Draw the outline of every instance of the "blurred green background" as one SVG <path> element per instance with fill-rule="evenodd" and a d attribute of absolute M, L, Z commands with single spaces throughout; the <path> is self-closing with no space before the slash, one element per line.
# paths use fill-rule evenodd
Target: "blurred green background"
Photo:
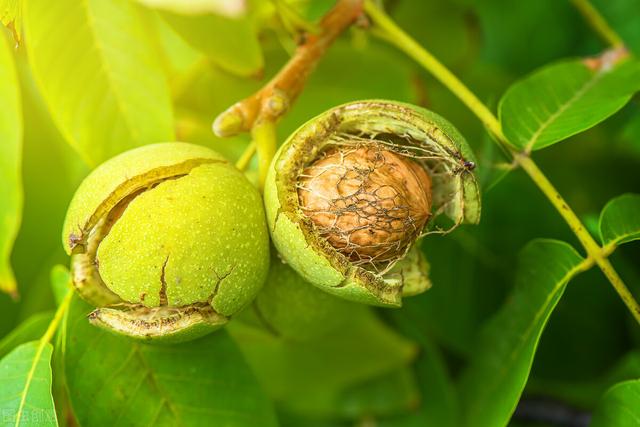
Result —
<path fill-rule="evenodd" d="M 448 118 L 465 136 L 479 158 L 477 171 L 483 191 L 483 217 L 479 226 L 464 226 L 447 236 L 426 238 L 422 246 L 432 266 L 433 289 L 407 301 L 401 310 L 379 310 L 382 319 L 422 347 L 420 355 L 440 355 L 450 376 L 455 379 L 468 358 L 473 356 L 478 331 L 485 320 L 499 309 L 513 285 L 518 252 L 533 238 L 551 237 L 581 247 L 567 225 L 524 173 L 518 169 L 502 177 L 498 166 L 506 160 L 474 115 L 449 92 L 410 59 L 361 28 L 351 28 L 334 44 L 313 74 L 299 99 L 277 128 L 280 141 L 301 124 L 321 112 L 340 103 L 356 99 L 383 98 L 420 104 Z M 539 67 L 560 59 L 596 55 L 606 48 L 567 0 L 510 1 L 506 0 L 390 0 L 385 7 L 397 23 L 448 66 L 493 109 L 508 86 Z M 69 263 L 61 247 L 61 226 L 68 203 L 75 189 L 90 168 L 66 142 L 53 121 L 29 67 L 23 43 L 16 50 L 24 113 L 24 143 L 22 173 L 25 197 L 22 223 L 11 258 L 19 286 L 20 301 L 0 294 L 0 338 L 32 314 L 55 308 L 49 277 L 52 266 Z M 540 342 L 525 395 L 550 397 L 577 408 L 591 409 L 605 388 L 625 374 L 615 374 L 630 364 L 639 369 L 640 330 L 600 271 L 593 269 L 573 280 L 552 316 Z M 171 91 L 177 139 L 207 145 L 235 161 L 249 142 L 247 135 L 221 140 L 210 132 L 211 121 L 227 107 L 258 89 L 284 64 L 296 45 L 268 6 L 256 1 L 249 34 L 259 42 L 261 52 L 248 53 L 237 65 L 225 55 L 207 55 L 186 42 L 181 15 L 146 10 L 149 28 L 156 38 Z M 608 200 L 625 192 L 640 192 L 640 104 L 637 97 L 605 123 L 534 155 L 535 160 L 595 235 L 599 212 Z M 636 55 L 640 53 L 640 0 L 593 0 L 595 4 Z M 640 297 L 640 245 L 621 246 L 611 260 L 635 295 Z M 332 5 L 332 1 L 293 2 L 293 6 L 309 20 L 317 19 Z M 312 425 L 310 420 L 300 421 L 295 414 L 285 414 L 291 425 Z M 418 382 L 430 373 L 420 372 L 420 356 L 413 368 Z M 214 33 L 208 37 L 247 37 L 246 33 Z"/>

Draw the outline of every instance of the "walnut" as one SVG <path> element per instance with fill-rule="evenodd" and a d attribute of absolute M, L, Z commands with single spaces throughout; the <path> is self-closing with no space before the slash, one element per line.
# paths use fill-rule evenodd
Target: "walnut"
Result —
<path fill-rule="evenodd" d="M 431 180 L 424 167 L 412 160 L 397 153 L 374 146 L 362 146 L 357 148 L 347 147 L 333 148 L 325 152 L 314 162 L 306 168 L 298 179 L 298 197 L 303 211 L 313 222 L 322 236 L 337 250 L 354 262 L 385 262 L 394 260 L 403 255 L 405 250 L 420 234 L 430 216 L 431 204 Z"/>

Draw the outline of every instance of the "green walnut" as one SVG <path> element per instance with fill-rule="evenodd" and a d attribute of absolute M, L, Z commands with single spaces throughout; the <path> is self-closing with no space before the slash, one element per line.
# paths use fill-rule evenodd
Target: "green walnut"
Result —
<path fill-rule="evenodd" d="M 254 299 L 264 282 L 269 269 L 269 240 L 261 197 L 249 181 L 222 156 L 205 147 L 183 143 L 162 143 L 141 147 L 121 154 L 98 167 L 81 184 L 70 204 L 64 225 L 63 244 L 70 257 L 73 285 L 83 299 L 98 308 L 88 316 L 92 323 L 112 331 L 136 338 L 175 342 L 196 338 L 220 327 Z"/>
<path fill-rule="evenodd" d="M 318 340 L 344 328 L 346 324 L 353 324 L 355 319 L 363 315 L 362 311 L 367 311 L 369 307 L 342 299 L 329 294 L 309 284 L 288 265 L 283 263 L 276 255 L 272 256 L 270 269 L 265 285 L 254 301 L 250 309 L 244 311 L 239 320 L 262 327 L 283 339 L 297 342 Z"/>
<path fill-rule="evenodd" d="M 474 175 L 475 159 L 465 140 L 451 124 L 435 113 L 408 104 L 379 100 L 353 102 L 336 107 L 314 118 L 296 130 L 280 148 L 274 157 L 265 186 L 265 205 L 272 239 L 282 258 L 309 282 L 329 292 L 353 301 L 382 306 L 400 306 L 402 297 L 422 292 L 430 286 L 427 261 L 414 242 L 429 233 L 446 233 L 463 223 L 478 223 L 480 216 L 480 192 Z"/>

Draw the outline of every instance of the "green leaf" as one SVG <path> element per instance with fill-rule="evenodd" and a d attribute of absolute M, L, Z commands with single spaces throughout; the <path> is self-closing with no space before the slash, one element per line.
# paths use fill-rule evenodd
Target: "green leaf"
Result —
<path fill-rule="evenodd" d="M 619 296 L 608 286 L 603 286 L 603 278 L 593 266 L 588 273 L 576 277 L 566 289 L 561 301 L 545 328 L 544 335 L 536 351 L 534 366 L 531 377 L 570 381 L 584 380 L 601 376 L 619 358 L 626 352 L 629 346 L 629 340 L 625 333 L 611 333 L 615 331 L 633 330 L 627 311 L 621 308 Z M 637 283 L 634 277 L 623 270 L 618 271 L 632 285 Z M 575 357 L 576 354 L 589 354 L 589 357 Z M 617 267 L 624 268 L 624 258 Z"/>
<path fill-rule="evenodd" d="M 636 194 L 624 194 L 609 201 L 603 209 L 600 218 L 599 225 L 601 240 L 604 245 L 616 245 L 640 239 L 640 195 Z"/>
<path fill-rule="evenodd" d="M 33 73 L 53 117 L 61 132 L 88 164 L 93 166 L 114 155 L 135 146 L 174 139 L 172 109 L 166 80 L 145 26 L 140 18 L 138 6 L 126 0 L 103 1 L 97 0 L 58 0 L 54 2 L 35 0 L 25 3 L 24 18 L 26 45 Z"/>
<path fill-rule="evenodd" d="M 22 115 L 18 81 L 12 53 L 5 37 L 0 31 L 0 103 L 2 107 L 0 111 L 0 184 L 0 237 L 0 290 L 12 294 L 17 294 L 17 284 L 10 263 L 11 251 L 20 226 L 23 200 L 21 177 L 22 121 Z"/>
<path fill-rule="evenodd" d="M 0 0 L 0 22 L 12 30 L 15 41 L 19 42 L 21 38 L 22 24 L 22 0 Z"/>
<path fill-rule="evenodd" d="M 558 142 L 594 126 L 616 112 L 628 102 L 633 93 L 640 89 L 640 62 L 634 59 L 630 59 L 615 65 L 607 64 L 605 58 L 601 58 L 602 64 L 596 68 L 588 66 L 585 61 L 575 60 L 563 62 L 545 67 L 511 86 L 500 101 L 499 114 L 505 135 L 511 144 L 527 151 L 540 149 Z"/>
<path fill-rule="evenodd" d="M 590 426 L 593 427 L 637 427 L 640 423 L 640 379 L 636 379 L 619 383 L 610 388 L 603 396 L 599 404 L 594 413 Z"/>
<path fill-rule="evenodd" d="M 146 15 L 149 23 L 155 34 L 157 48 L 170 83 L 171 90 L 174 101 L 178 100 L 184 89 L 183 84 L 189 85 L 195 77 L 200 78 L 204 72 L 215 68 L 204 64 L 205 60 L 204 55 L 186 42 L 181 36 L 177 34 L 167 22 L 157 13 L 150 12 Z M 192 74 L 199 64 L 203 72 Z M 176 111 L 180 107 L 176 105 Z M 178 122 L 175 127 L 179 127 Z"/>
<path fill-rule="evenodd" d="M 148 345 L 110 334 L 89 324 L 86 317 L 91 308 L 75 296 L 70 308 L 64 354 L 66 375 L 70 398 L 78 421 L 85 427 L 109 425 L 118 426 L 176 425 L 183 426 L 207 425 L 252 426 L 275 426 L 276 422 L 273 410 L 239 351 L 225 331 L 216 332 L 196 341 L 171 346 Z"/>
<path fill-rule="evenodd" d="M 210 57 L 210 59 L 222 68 L 233 73 L 244 76 L 254 75 L 260 72 L 264 64 L 261 49 L 253 23 L 250 18 L 245 17 L 232 19 L 224 16 L 214 14 L 184 15 L 171 12 L 161 12 L 161 16 L 170 24 L 172 28 L 192 46 Z"/>
<path fill-rule="evenodd" d="M 51 291 L 50 272 L 53 265 L 61 263 L 68 264 L 68 258 L 60 243 L 60 226 L 64 219 L 69 202 L 81 180 L 89 170 L 77 153 L 59 133 L 37 88 L 28 65 L 25 46 L 17 51 L 16 60 L 20 82 L 24 128 L 22 159 L 22 175 L 24 194 L 24 204 L 22 216 L 21 227 L 15 242 L 11 259 L 16 278 L 21 287 L 20 314 L 22 318 L 54 307 Z M 55 173 L 52 173 L 52 165 L 55 165 Z"/>
<path fill-rule="evenodd" d="M 501 426 L 507 425 L 526 383 L 539 339 L 550 315 L 563 293 L 567 282 L 576 274 L 581 271 L 583 259 L 570 245 L 559 241 L 539 239 L 532 242 L 525 247 L 520 255 L 520 263 L 514 292 L 502 308 L 488 323 L 481 333 L 472 359 L 461 380 L 460 389 L 464 421 L 463 425 L 478 427 Z"/>
<path fill-rule="evenodd" d="M 46 312 L 33 315 L 19 325 L 0 341 L 0 358 L 2 358 L 19 345 L 31 341 L 39 339 L 43 335 L 47 328 L 53 317 L 53 312 Z"/>
<path fill-rule="evenodd" d="M 51 357 L 53 348 L 51 344 L 32 341 L 19 346 L 0 361 L 0 408 L 2 408 L 2 425 L 21 426 L 31 425 L 36 426 L 57 426 L 57 420 L 51 391 L 52 383 Z"/>

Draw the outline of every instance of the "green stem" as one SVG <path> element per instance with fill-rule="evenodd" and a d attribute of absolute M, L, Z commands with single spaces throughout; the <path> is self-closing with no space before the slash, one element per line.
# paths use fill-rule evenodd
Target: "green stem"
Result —
<path fill-rule="evenodd" d="M 450 71 L 442 63 L 407 34 L 381 9 L 376 6 L 371 0 L 366 0 L 364 6 L 365 11 L 376 26 L 384 31 L 390 42 L 421 65 L 443 84 L 477 115 L 493 134 L 502 136 L 500 124 L 490 110 Z"/>
<path fill-rule="evenodd" d="M 246 148 L 237 161 L 235 165 L 237 169 L 243 172 L 246 170 L 254 155 L 256 151 L 256 145 L 255 141 L 251 141 L 249 145 Z"/>
<path fill-rule="evenodd" d="M 252 137 L 257 149 L 258 157 L 259 181 L 261 190 L 263 188 L 271 162 L 275 154 L 277 144 L 276 141 L 276 130 L 275 123 L 272 121 L 264 119 L 265 120 L 258 120 L 251 130 Z"/>
<path fill-rule="evenodd" d="M 624 42 L 620 36 L 611 28 L 607 22 L 594 6 L 587 0 L 571 0 L 575 7 L 583 16 L 587 22 L 603 40 L 614 48 L 616 48 L 624 46 Z"/>
<path fill-rule="evenodd" d="M 518 152 L 510 145 L 502 130 L 499 120 L 459 79 L 429 52 L 406 33 L 382 10 L 374 4 L 373 0 L 365 0 L 365 11 L 376 26 L 385 33 L 385 38 L 421 65 L 454 94 L 475 114 L 513 158 L 523 169 L 540 189 L 563 217 L 582 245 L 590 258 L 598 265 L 613 286 L 636 319 L 640 324 L 640 307 L 630 292 L 607 259 L 605 251 L 597 244 L 568 204 L 530 157 L 527 153 Z"/>
<path fill-rule="evenodd" d="M 74 293 L 70 288 L 67 293 L 57 309 L 52 320 L 44 334 L 40 340 L 40 344 L 43 348 L 46 343 L 50 342 L 66 312 L 70 305 Z"/>

